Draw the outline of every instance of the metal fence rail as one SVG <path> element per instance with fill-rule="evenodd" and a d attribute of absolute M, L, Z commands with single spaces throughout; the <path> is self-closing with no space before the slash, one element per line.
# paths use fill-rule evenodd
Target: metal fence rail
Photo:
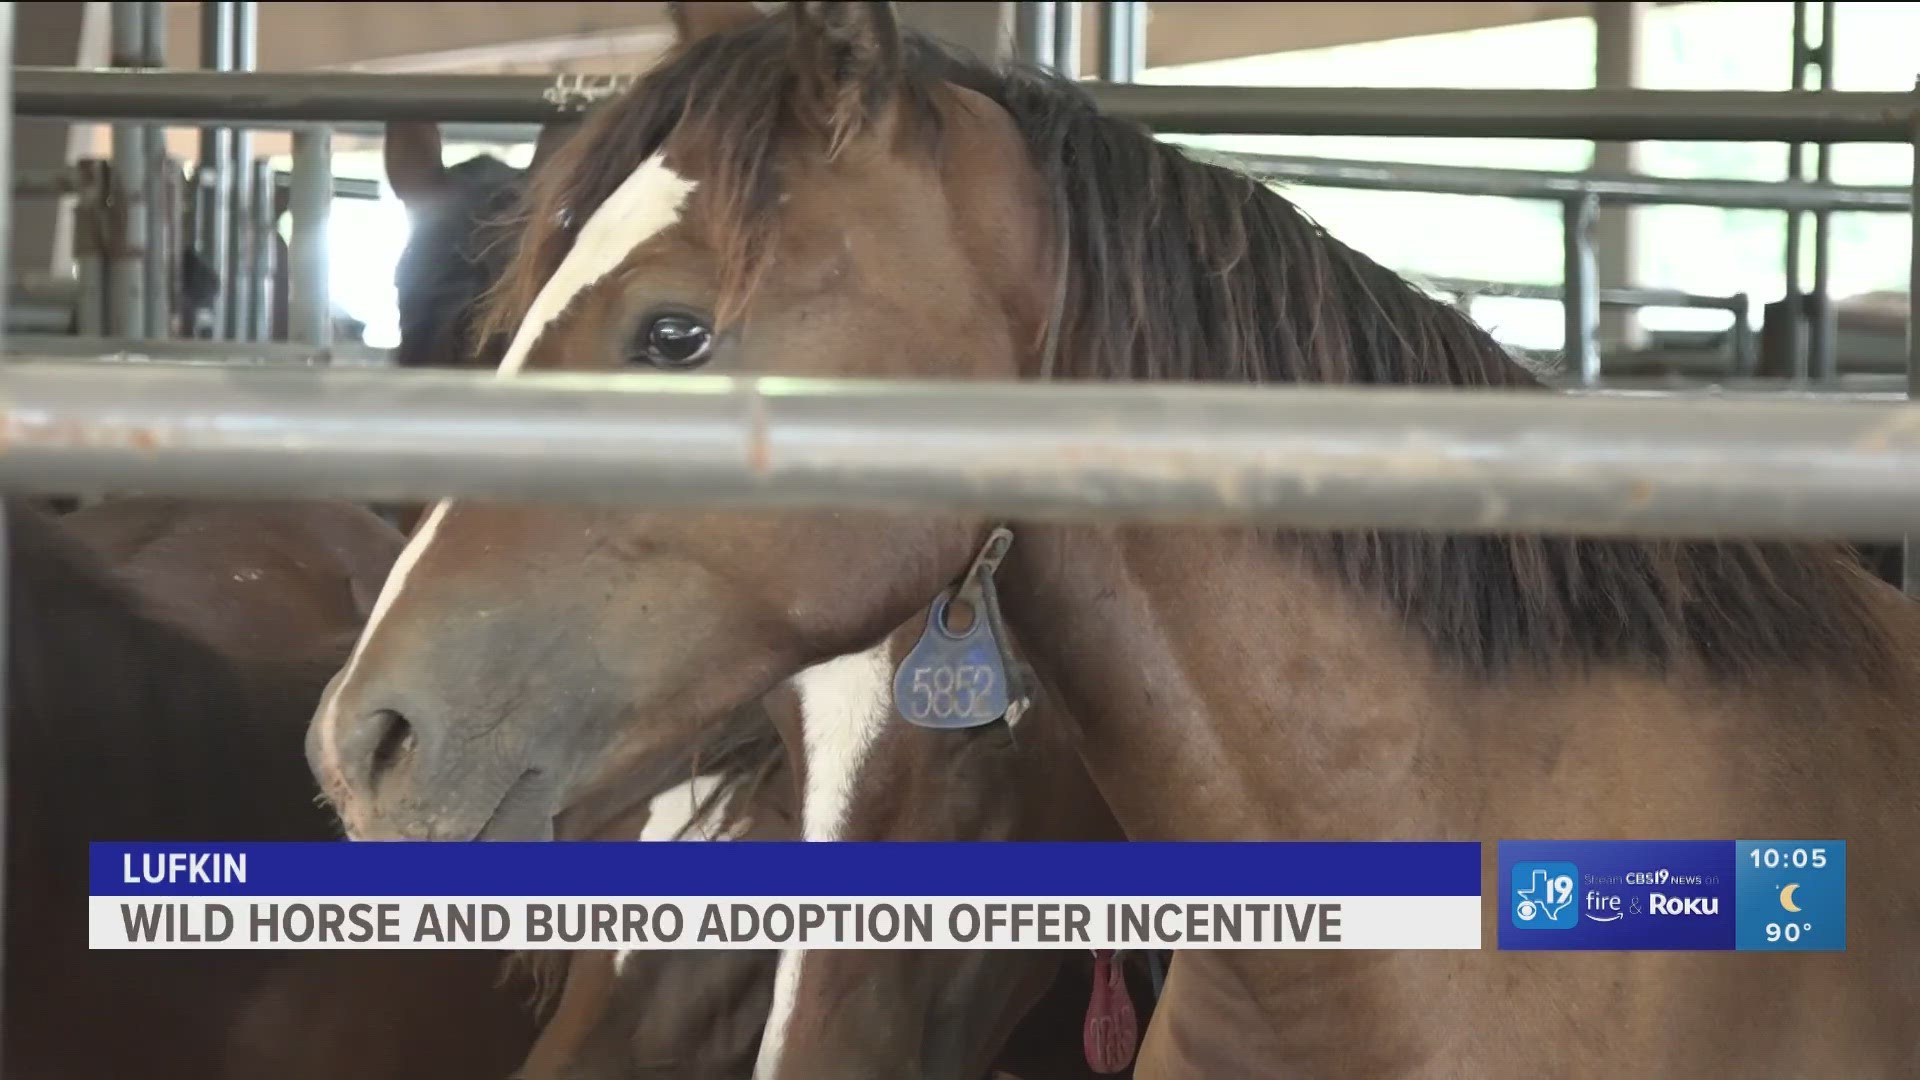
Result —
<path fill-rule="evenodd" d="M 192 363 L 255 366 L 265 365 L 296 366 L 348 365 L 362 367 L 389 367 L 392 363 L 390 351 L 354 343 L 337 343 L 323 348 L 296 341 L 240 341 L 177 339 L 108 338 L 33 332 L 14 332 L 5 339 L 4 352 L 14 362 L 33 363 L 55 360 L 113 364 L 156 362 L 173 364 Z"/>
<path fill-rule="evenodd" d="M 1717 296 L 1690 293 L 1680 290 L 1631 286 L 1599 286 L 1590 278 L 1578 283 L 1588 295 L 1588 309 L 1575 309 L 1575 320 L 1586 330 L 1582 316 L 1603 307 L 1658 308 L 1726 311 L 1731 315 L 1729 338 L 1734 370 L 1742 374 L 1755 370 L 1757 348 L 1751 324 L 1751 297 L 1745 293 Z M 1407 277 L 1430 291 L 1466 302 L 1481 299 L 1512 298 L 1566 303 L 1568 290 L 1558 285 L 1485 281 L 1407 273 Z M 1576 356 L 1598 356 L 1598 343 L 1590 339 L 1574 352 Z M 1584 369 L 1577 372 L 1585 382 L 1597 384 Z"/>
<path fill-rule="evenodd" d="M 1425 88 L 1220 87 L 1088 82 L 1084 87 L 1103 109 L 1162 131 L 1190 134 L 1278 134 L 1639 140 L 1906 142 L 1913 139 L 1920 98 L 1906 93 L 1617 90 L 1480 90 Z M 208 121 L 224 124 L 281 126 L 314 122 L 412 120 L 537 123 L 576 113 L 629 83 L 628 77 L 407 75 L 337 72 L 247 73 L 22 67 L 14 72 L 19 115 L 77 120 Z"/>
<path fill-rule="evenodd" d="M 1218 87 L 1089 82 L 1082 85 L 1105 110 L 1167 133 L 1553 138 L 1623 141 L 1687 139 L 1725 141 L 1912 142 L 1920 138 L 1920 93 L 1609 90 L 1479 90 L 1416 88 Z M 631 77 L 390 75 L 355 73 L 243 73 L 21 67 L 14 70 L 20 115 L 74 119 L 193 120 L 251 126 L 407 119 L 461 122 L 537 123 L 577 113 L 629 85 Z M 1628 178 L 1572 178 L 1517 174 L 1506 181 L 1563 202 L 1566 246 L 1566 348 L 1589 385 L 1602 376 L 1593 337 L 1599 318 L 1587 236 L 1602 201 L 1657 202 L 1673 197 Z M 1701 182 L 1694 193 L 1717 205 L 1824 205 L 1831 199 L 1850 209 L 1899 210 L 1898 194 L 1874 188 L 1838 194 L 1824 187 Z M 1363 187 L 1395 182 L 1330 162 L 1314 179 Z M 1304 179 L 1309 166 L 1240 154 L 1240 163 L 1279 178 Z M 1052 24 L 1036 6 L 1021 5 L 1036 39 Z M 1815 356 L 1813 366 L 1825 375 L 1833 367 L 1830 356 Z M 1428 175 L 1437 185 L 1461 184 L 1466 178 Z"/>
<path fill-rule="evenodd" d="M 1299 526 L 1658 535 L 1691 534 L 1897 536 L 1920 523 L 1920 412 L 1906 405 L 1804 398 L 1774 402 L 1364 388 L 893 382 L 538 373 L 506 381 L 475 372 L 381 372 L 78 366 L 53 362 L 11 365 L 0 388 L 0 487 L 21 492 L 308 496 L 419 501 L 442 496 L 657 506 L 877 507 L 1000 514 L 1052 520 L 1237 521 Z"/>
<path fill-rule="evenodd" d="M 1591 196 L 1604 205 L 1692 205 L 1734 209 L 1809 210 L 1899 213 L 1911 211 L 1913 193 L 1906 187 L 1825 184 L 1794 181 L 1749 181 L 1633 176 L 1385 162 L 1235 152 L 1213 155 L 1263 180 L 1347 189 L 1500 197 L 1554 201 Z"/>
<path fill-rule="evenodd" d="M 1596 335 L 1598 308 L 1608 302 L 1592 270 L 1590 219 L 1599 205 L 1697 205 L 1731 208 L 1795 211 L 1911 212 L 1914 196 L 1909 188 L 1874 186 L 1838 186 L 1827 183 L 1704 180 L 1584 174 L 1236 153 L 1215 156 L 1265 181 L 1347 189 L 1516 198 L 1559 202 L 1562 208 L 1565 281 L 1552 297 L 1566 304 L 1566 350 L 1589 386 L 1602 378 Z M 1795 344 L 1797 371 L 1804 380 L 1810 370 L 1826 382 L 1839 374 L 1832 334 L 1815 335 L 1810 358 Z M 1743 298 L 1735 313 L 1733 340 L 1735 371 L 1747 375 L 1754 370 L 1752 330 Z"/>

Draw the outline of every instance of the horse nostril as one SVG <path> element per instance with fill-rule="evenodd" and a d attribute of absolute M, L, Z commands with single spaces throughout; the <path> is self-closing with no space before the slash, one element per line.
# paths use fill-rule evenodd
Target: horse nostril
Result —
<path fill-rule="evenodd" d="M 416 742 L 413 727 L 401 713 L 383 708 L 369 715 L 364 721 L 374 748 L 370 762 L 369 779 L 376 783 L 400 765 L 413 752 Z"/>

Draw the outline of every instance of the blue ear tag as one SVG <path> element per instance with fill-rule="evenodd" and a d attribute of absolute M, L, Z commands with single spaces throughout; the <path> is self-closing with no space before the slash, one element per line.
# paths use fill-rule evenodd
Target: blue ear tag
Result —
<path fill-rule="evenodd" d="M 895 712 L 916 726 L 948 730 L 977 728 L 1005 718 L 1010 728 L 1030 704 L 1023 673 L 1005 650 L 1005 635 L 992 576 L 1013 542 L 1010 530 L 995 528 L 959 585 L 935 598 L 921 639 L 897 667 L 893 689 Z M 970 622 L 964 630 L 953 630 L 948 622 L 952 609 L 960 604 L 970 611 Z"/>

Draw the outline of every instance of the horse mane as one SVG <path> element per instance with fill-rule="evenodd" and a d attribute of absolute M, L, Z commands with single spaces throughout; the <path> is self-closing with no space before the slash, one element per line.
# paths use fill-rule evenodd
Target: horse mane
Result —
<path fill-rule="evenodd" d="M 1018 126 L 1043 189 L 1059 194 L 1055 226 L 1065 231 L 1070 270 L 1058 377 L 1109 380 L 1413 385 L 1551 392 L 1469 317 L 1334 238 L 1274 190 L 1239 171 L 1189 155 L 1138 125 L 1101 113 L 1081 86 L 1034 67 L 995 67 L 904 30 L 902 69 L 890 100 L 902 122 L 902 140 L 938 161 L 943 81 L 973 90 L 1000 104 Z M 1517 667 L 1622 662 L 1663 670 L 1688 662 L 1719 678 L 1818 663 L 1861 678 L 1889 672 L 1897 652 L 1874 612 L 1870 583 L 1845 546 L 1707 539 L 1681 541 L 1369 530 L 1274 531 L 1274 535 L 1385 612 L 1415 628 L 1437 655 L 1482 678 Z M 519 251 L 486 303 L 488 333 L 510 333 L 572 244 L 573 230 L 681 125 L 696 126 L 703 198 L 722 268 L 722 322 L 773 257 L 784 153 L 805 136 L 826 145 L 807 90 L 833 78 L 821 51 L 795 48 L 795 20 L 771 18 L 678 47 L 620 97 L 604 103 L 528 189 Z"/>
<path fill-rule="evenodd" d="M 586 798 L 603 807 L 635 807 L 697 776 L 718 776 L 720 782 L 702 798 L 688 818 L 687 829 L 699 823 L 711 834 L 724 835 L 753 824 L 756 814 L 774 810 L 763 797 L 768 785 L 781 779 L 789 763 L 785 744 L 760 702 L 755 702 L 734 711 L 720 723 L 707 726 L 695 742 L 663 754 L 651 755 L 612 770 L 612 778 L 597 785 Z M 532 1007 L 538 1016 L 547 1017 L 565 983 L 571 954 L 565 951 L 531 950 L 509 954 L 504 975 L 527 977 L 533 986 Z"/>
<path fill-rule="evenodd" d="M 6 501 L 8 613 L 6 706 L 14 745 L 16 812 L 9 815 L 9 831 L 56 862 L 85 858 L 85 842 L 98 839 L 203 840 L 325 840 L 333 835 L 330 816 L 299 792 L 314 788 L 302 752 L 301 725 L 343 656 L 289 658 L 283 663 L 237 666 L 195 635 L 159 615 L 81 540 L 23 500 Z M 235 820 L 254 823 L 248 837 L 224 836 Z"/>

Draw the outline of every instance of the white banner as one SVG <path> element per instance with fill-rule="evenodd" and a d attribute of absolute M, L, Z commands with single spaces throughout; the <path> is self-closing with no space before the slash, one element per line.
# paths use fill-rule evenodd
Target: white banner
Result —
<path fill-rule="evenodd" d="M 91 949 L 467 949 L 471 950 L 980 949 L 1043 950 L 1113 948 L 1476 950 L 1482 946 L 1482 899 L 1476 896 L 1152 897 L 377 897 L 94 897 L 89 898 Z"/>

